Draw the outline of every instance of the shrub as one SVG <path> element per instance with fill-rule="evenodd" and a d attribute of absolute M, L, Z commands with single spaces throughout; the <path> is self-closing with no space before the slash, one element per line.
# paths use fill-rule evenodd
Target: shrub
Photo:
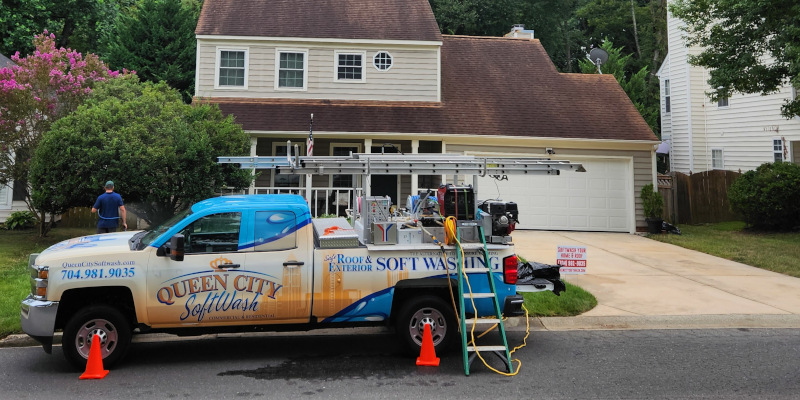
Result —
<path fill-rule="evenodd" d="M 746 223 L 756 228 L 765 229 L 789 229 L 800 226 L 800 166 L 790 163 L 776 162 L 763 164 L 755 170 L 746 172 L 733 183 L 728 192 L 728 197 L 733 211 L 742 214 Z"/>
<path fill-rule="evenodd" d="M 641 191 L 640 196 L 642 203 L 645 218 L 651 220 L 657 220 L 662 219 L 663 209 L 663 199 L 660 193 L 654 190 L 653 183 L 649 183 L 644 185 Z"/>
<path fill-rule="evenodd" d="M 5 223 L 5 228 L 8 230 L 26 229 L 34 226 L 37 220 L 35 215 L 29 211 L 18 211 L 12 213 L 7 219 Z"/>

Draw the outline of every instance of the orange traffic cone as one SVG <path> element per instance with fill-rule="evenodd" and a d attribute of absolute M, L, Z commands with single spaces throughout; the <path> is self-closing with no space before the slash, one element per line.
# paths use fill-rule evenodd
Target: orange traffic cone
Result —
<path fill-rule="evenodd" d="M 421 349 L 420 357 L 417 358 L 416 363 L 417 366 L 439 366 L 440 359 L 435 355 L 435 351 L 432 339 L 431 328 L 430 324 L 425 324 Z"/>
<path fill-rule="evenodd" d="M 90 351 L 86 369 L 84 373 L 80 377 L 80 379 L 103 379 L 109 372 L 108 370 L 104 370 L 102 360 L 100 338 L 95 336 L 91 341 Z"/>

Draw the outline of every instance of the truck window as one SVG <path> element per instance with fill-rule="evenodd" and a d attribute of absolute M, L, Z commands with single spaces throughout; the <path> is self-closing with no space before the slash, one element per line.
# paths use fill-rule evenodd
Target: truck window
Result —
<path fill-rule="evenodd" d="M 296 227 L 295 214 L 290 211 L 258 211 L 255 216 L 255 222 L 254 226 L 255 232 L 255 242 L 254 251 L 271 251 L 286 250 L 296 248 Z"/>
<path fill-rule="evenodd" d="M 185 254 L 202 253 L 234 252 L 238 251 L 239 243 L 239 236 L 241 220 L 241 213 L 235 212 L 214 214 L 203 217 L 193 222 L 180 232 L 185 236 Z"/>

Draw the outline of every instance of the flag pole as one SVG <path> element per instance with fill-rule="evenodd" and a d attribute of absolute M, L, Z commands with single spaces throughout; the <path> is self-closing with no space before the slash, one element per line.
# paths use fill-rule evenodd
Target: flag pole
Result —
<path fill-rule="evenodd" d="M 306 180 L 305 184 L 306 188 L 306 199 L 313 214 L 317 212 L 312 202 L 312 174 L 306 174 Z M 313 156 L 313 124 L 314 114 L 311 112 L 310 117 L 309 135 L 307 141 L 307 156 Z"/>

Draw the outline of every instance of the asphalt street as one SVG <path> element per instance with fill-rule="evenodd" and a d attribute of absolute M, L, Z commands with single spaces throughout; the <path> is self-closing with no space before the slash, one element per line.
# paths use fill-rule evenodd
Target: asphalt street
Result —
<path fill-rule="evenodd" d="M 56 346 L 53 355 L 47 355 L 38 347 L 0 348 L 1 379 L 0 399 L 50 399 L 81 398 L 146 399 L 183 398 L 208 399 L 287 398 L 409 399 L 420 398 L 455 399 L 491 398 L 530 399 L 785 399 L 800 398 L 800 329 L 707 329 L 701 330 L 533 331 L 527 346 L 514 354 L 522 363 L 519 374 L 513 377 L 500 376 L 479 365 L 473 365 L 470 376 L 464 376 L 460 353 L 440 354 L 440 367 L 416 367 L 413 358 L 401 353 L 392 335 L 383 333 L 360 335 L 278 335 L 267 337 L 223 338 L 200 340 L 142 342 L 135 344 L 125 363 L 112 371 L 104 380 L 79 381 L 80 372 L 72 371 Z M 510 344 L 521 344 L 524 332 L 509 332 Z"/>

